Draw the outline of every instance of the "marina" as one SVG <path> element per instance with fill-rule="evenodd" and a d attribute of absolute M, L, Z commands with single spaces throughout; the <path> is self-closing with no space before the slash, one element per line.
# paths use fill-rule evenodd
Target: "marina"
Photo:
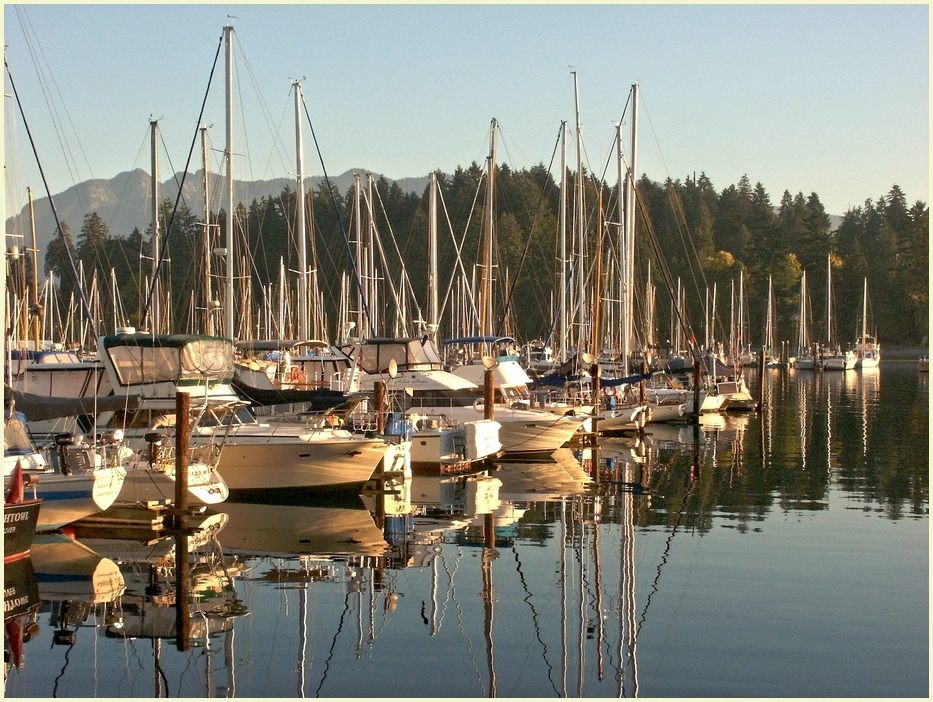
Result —
<path fill-rule="evenodd" d="M 698 134 L 681 101 L 664 100 L 683 71 L 629 83 L 608 72 L 599 51 L 556 81 L 546 69 L 501 83 L 498 39 L 475 62 L 452 59 L 457 80 L 417 73 L 456 47 L 427 31 L 399 74 L 383 49 L 358 85 L 348 69 L 337 85 L 314 52 L 348 53 L 331 36 L 269 43 L 313 18 L 348 18 L 338 6 L 253 7 L 204 33 L 214 7 L 172 7 L 173 36 L 186 77 L 168 94 L 153 81 L 150 38 L 169 10 L 152 5 L 146 32 L 94 92 L 104 106 L 88 118 L 85 94 L 36 97 L 75 69 L 94 65 L 101 45 L 49 62 L 30 15 L 45 29 L 70 16 L 96 38 L 93 7 L 10 7 L 19 29 L 5 55 L 7 220 L 0 269 L 4 429 L 4 696 L 21 698 L 176 697 L 929 697 L 929 207 L 895 184 L 845 213 L 887 166 L 862 164 L 830 179 L 834 210 L 782 180 L 825 143 L 821 123 L 774 141 L 778 153 L 757 157 L 726 119 L 770 119 L 775 108 L 715 104 Z M 148 166 L 54 192 L 45 171 L 72 170 L 71 132 L 105 130 L 106 116 L 137 114 L 140 98 L 154 102 L 136 161 L 148 150 Z M 718 132 L 729 134 L 727 172 L 788 162 L 767 188 L 744 172 L 735 184 L 714 183 L 690 152 Z M 413 160 L 454 148 L 467 165 L 396 180 L 368 169 L 398 148 Z M 382 45 L 363 36 L 385 10 L 367 5 L 351 24 L 361 30 L 347 64 Z M 476 21 L 457 6 L 397 10 L 437 31 L 441 16 Z M 658 137 L 673 124 L 675 151 L 688 153 L 684 177 L 669 175 Z M 564 7 L 480 9 L 509 18 L 570 17 Z M 584 12 L 593 28 L 614 27 L 625 7 L 593 7 Z M 58 102 L 72 103 L 95 128 L 78 128 Z M 109 83 L 136 65 L 117 106 Z M 657 22 L 689 13 L 674 6 L 644 11 Z M 134 34 L 117 13 L 101 24 L 122 37 Z M 20 171 L 42 184 L 43 198 L 19 187 Z M 126 138 L 117 137 L 99 159 L 111 167 Z M 704 96 L 724 90 L 690 80 L 689 91 Z M 548 139 L 530 146 L 527 139 L 551 119 Z M 894 172 L 924 181 L 893 153 Z M 827 19 L 807 8 L 786 8 L 817 24 Z M 268 91 L 286 100 L 276 125 Z M 338 176 L 327 170 L 344 158 L 360 159 Z M 187 157 L 168 145 L 187 130 Z M 700 9 L 711 27 L 726 27 L 711 8 Z M 891 10 L 899 21 L 920 16 L 907 6 Z M 403 130 L 392 122 L 424 102 Z M 489 82 L 467 87 L 482 63 Z M 419 33 L 392 32 L 401 47 Z M 837 10 L 864 22 L 863 7 Z"/>
<path fill-rule="evenodd" d="M 194 520 L 190 546 L 182 550 L 166 530 L 115 539 L 88 527 L 37 544 L 29 560 L 38 592 L 19 668 L 7 668 L 7 697 L 308 697 L 401 696 L 464 697 L 923 696 L 927 695 L 928 546 L 928 382 L 913 363 L 888 361 L 862 372 L 826 373 L 768 370 L 762 411 L 718 414 L 698 425 L 650 425 L 641 436 L 602 438 L 592 448 L 563 449 L 545 461 L 500 461 L 486 470 L 461 477 L 415 476 L 394 490 L 330 504 L 282 505 L 227 501 Z M 187 637 L 176 629 L 178 553 L 187 563 Z M 888 419 L 896 411 L 901 431 L 892 434 Z"/>

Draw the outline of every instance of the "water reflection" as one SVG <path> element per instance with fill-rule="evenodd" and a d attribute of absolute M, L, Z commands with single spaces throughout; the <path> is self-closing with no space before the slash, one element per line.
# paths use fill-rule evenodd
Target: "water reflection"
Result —
<path fill-rule="evenodd" d="M 839 520 L 850 510 L 888 520 L 927 519 L 927 387 L 908 374 L 892 375 L 883 370 L 858 374 L 767 372 L 760 412 L 716 415 L 696 426 L 650 425 L 645 435 L 600 440 L 598 445 L 558 451 L 549 460 L 500 462 L 477 474 L 449 478 L 414 476 L 341 504 L 269 504 L 228 502 L 190 519 L 184 534 L 161 528 L 111 534 L 87 531 L 39 539 L 20 579 L 35 582 L 35 598 L 23 600 L 18 638 L 7 627 L 7 648 L 21 650 L 8 677 L 8 695 L 29 696 L 372 696 L 390 688 L 396 696 L 679 696 L 700 678 L 675 671 L 730 645 L 739 687 L 704 687 L 702 691 L 752 697 L 768 693 L 759 680 L 773 679 L 781 690 L 804 692 L 778 662 L 754 654 L 764 643 L 778 650 L 780 639 L 750 639 L 739 624 L 774 608 L 774 627 L 761 637 L 777 637 L 803 603 L 797 584 L 820 570 L 793 566 L 811 555 L 841 552 Z M 817 607 L 810 630 L 813 641 L 834 641 L 837 622 L 822 619 Z M 846 629 L 851 657 L 884 627 L 866 639 Z M 825 535 L 808 527 L 806 517 L 833 519 Z M 867 565 L 858 577 L 876 587 L 873 572 Z M 862 543 L 851 552 L 855 562 L 864 556 Z M 845 598 L 845 577 L 833 592 Z M 753 597 L 769 591 L 767 607 Z M 738 559 L 753 559 L 764 550 L 754 568 Z M 829 692 L 853 692 L 840 683 Z M 899 436 L 888 427 L 896 415 Z M 791 543 L 794 558 L 779 550 Z"/>

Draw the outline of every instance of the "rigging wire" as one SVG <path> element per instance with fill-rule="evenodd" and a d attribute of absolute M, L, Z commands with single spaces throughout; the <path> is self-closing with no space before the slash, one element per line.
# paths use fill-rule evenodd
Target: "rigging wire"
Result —
<path fill-rule="evenodd" d="M 223 42 L 223 35 L 221 35 L 217 48 L 199 113 L 193 138 L 190 146 L 182 180 L 179 186 L 172 212 L 159 253 L 159 260 L 147 293 L 144 309 L 144 322 L 148 320 L 155 288 L 155 282 L 159 275 L 164 261 L 170 235 L 175 217 L 182 194 L 184 184 L 198 137 L 200 125 L 203 117 L 204 111 Z"/>
<path fill-rule="evenodd" d="M 336 199 L 335 187 L 331 184 L 316 135 L 308 111 L 306 103 L 302 99 L 302 106 L 308 122 L 312 137 L 321 165 L 327 187 L 330 193 L 338 224 L 346 246 L 353 274 L 353 280 L 362 301 L 364 314 L 370 327 L 370 335 L 375 336 L 372 317 L 363 291 L 359 272 L 353 254 L 348 234 L 344 225 Z"/>
<path fill-rule="evenodd" d="M 33 26 L 24 7 L 17 5 L 15 9 L 31 57 L 37 73 L 37 81 L 41 88 L 46 104 L 53 119 L 52 123 L 73 185 L 78 182 L 77 165 L 71 148 L 65 136 L 60 117 L 49 84 L 49 80 L 60 103 L 77 142 L 91 178 L 94 176 L 85 152 L 53 73 L 49 68 L 49 64 Z M 80 203 L 87 209 L 87 202 Z"/>
<path fill-rule="evenodd" d="M 42 181 L 48 197 L 51 210 L 56 223 L 56 228 L 68 257 L 69 263 L 77 285 L 82 305 L 92 325 L 95 337 L 97 336 L 97 323 L 90 310 L 90 306 L 83 289 L 80 285 L 80 281 L 73 253 L 63 230 L 48 184 L 27 120 L 12 75 L 5 57 L 4 58 L 4 66 L 26 130 Z"/>
<path fill-rule="evenodd" d="M 503 304 L 504 309 L 503 316 L 507 318 L 516 286 L 520 276 L 531 244 L 533 240 L 537 241 L 533 235 L 535 231 L 539 215 L 543 209 L 545 193 L 552 181 L 549 176 L 543 183 L 538 195 L 538 199 L 533 212 L 531 227 L 527 235 L 524 249 L 518 263 L 518 268 L 505 297 Z M 548 176 L 550 175 L 560 143 L 560 128 L 558 133 L 547 170 Z M 538 305 L 539 310 L 545 316 L 547 311 L 542 308 L 541 302 L 544 296 L 540 295 L 534 297 Z M 537 288 L 537 279 L 532 275 L 531 280 L 533 286 Z"/>

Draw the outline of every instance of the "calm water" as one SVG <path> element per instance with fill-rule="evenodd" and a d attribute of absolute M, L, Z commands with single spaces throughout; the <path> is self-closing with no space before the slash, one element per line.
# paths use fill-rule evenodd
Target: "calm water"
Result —
<path fill-rule="evenodd" d="M 659 427 L 643 441 L 604 439 L 596 453 L 561 451 L 551 463 L 505 463 L 488 475 L 452 481 L 417 478 L 387 501 L 384 528 L 362 502 L 330 506 L 228 504 L 203 520 L 201 538 L 192 546 L 191 649 L 176 650 L 172 539 L 142 541 L 81 535 L 78 543 L 38 543 L 31 559 L 41 601 L 37 629 L 23 648 L 24 666 L 7 672 L 6 697 L 228 697 L 743 696 L 929 696 L 929 608 L 928 377 L 910 364 L 890 363 L 871 373 L 767 373 L 767 404 L 761 414 L 727 415 L 705 422 L 701 431 Z"/>

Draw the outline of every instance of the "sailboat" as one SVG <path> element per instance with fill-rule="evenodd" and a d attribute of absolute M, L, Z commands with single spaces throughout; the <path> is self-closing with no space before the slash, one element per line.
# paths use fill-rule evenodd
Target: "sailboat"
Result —
<path fill-rule="evenodd" d="M 843 351 L 839 345 L 834 343 L 834 337 L 832 323 L 832 306 L 831 263 L 831 255 L 827 254 L 827 342 L 829 349 L 829 353 L 822 356 L 821 363 L 823 370 L 850 370 L 855 368 L 857 358 L 855 352 L 851 350 Z"/>
<path fill-rule="evenodd" d="M 876 368 L 879 364 L 881 355 L 880 344 L 874 336 L 868 334 L 867 321 L 867 279 L 865 277 L 863 287 L 863 303 L 861 333 L 856 342 L 855 352 L 857 357 L 856 368 Z"/>
<path fill-rule="evenodd" d="M 804 271 L 801 280 L 800 300 L 798 318 L 797 347 L 797 353 L 794 365 L 799 370 L 813 370 L 817 368 L 817 363 L 811 348 L 809 335 L 807 294 L 806 271 Z"/>
<path fill-rule="evenodd" d="M 762 351 L 765 356 L 766 364 L 768 368 L 780 368 L 786 365 L 782 360 L 779 355 L 775 355 L 774 348 L 775 343 L 774 338 L 774 320 L 773 297 L 773 286 L 771 274 L 769 276 L 768 295 L 766 317 L 765 339 Z"/>

